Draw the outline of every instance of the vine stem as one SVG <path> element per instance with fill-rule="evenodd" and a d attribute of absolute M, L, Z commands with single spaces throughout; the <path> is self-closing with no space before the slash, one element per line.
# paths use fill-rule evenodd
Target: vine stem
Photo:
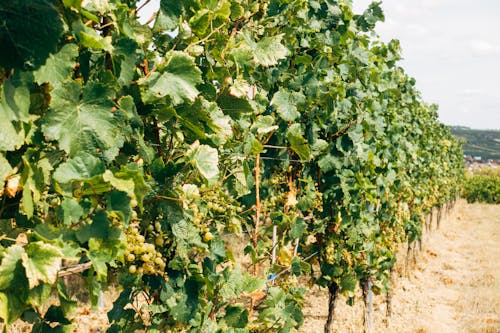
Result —
<path fill-rule="evenodd" d="M 161 141 L 160 130 L 156 117 L 153 117 L 153 130 L 155 138 L 157 145 L 157 151 L 160 157 L 163 161 L 165 161 L 165 157 L 163 151 Z"/>
<path fill-rule="evenodd" d="M 333 333 L 334 309 L 335 310 L 336 301 L 338 297 L 339 290 L 339 286 L 335 282 L 331 282 L 333 283 L 328 287 L 329 292 L 328 313 L 327 321 L 326 321 L 324 329 L 324 333 Z"/>
<path fill-rule="evenodd" d="M 370 278 L 362 280 L 362 287 L 364 302 L 364 321 L 363 319 L 364 327 L 364 333 L 373 333 L 373 299 L 372 282 Z"/>

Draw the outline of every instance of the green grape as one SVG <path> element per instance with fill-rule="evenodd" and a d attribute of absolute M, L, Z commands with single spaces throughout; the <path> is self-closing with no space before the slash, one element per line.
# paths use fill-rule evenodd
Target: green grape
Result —
<path fill-rule="evenodd" d="M 162 236 L 157 236 L 155 239 L 155 245 L 162 247 L 164 244 L 164 240 Z"/>

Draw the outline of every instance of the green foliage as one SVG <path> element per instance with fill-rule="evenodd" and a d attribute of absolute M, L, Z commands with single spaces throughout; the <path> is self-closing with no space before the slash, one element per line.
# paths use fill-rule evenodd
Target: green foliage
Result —
<path fill-rule="evenodd" d="M 454 126 L 451 129 L 452 134 L 458 138 L 465 141 L 463 146 L 464 154 L 473 156 L 474 157 L 480 156 L 484 159 L 489 159 L 500 160 L 500 130 L 482 130 L 472 129 L 465 127 Z"/>
<path fill-rule="evenodd" d="M 467 176 L 463 184 L 461 195 L 463 197 L 470 203 L 476 202 L 494 204 L 500 204 L 500 176 L 496 175 L 480 174 L 467 175 Z"/>
<path fill-rule="evenodd" d="M 34 318 L 36 331 L 69 329 L 68 315 L 74 302 L 59 278 L 63 263 L 91 265 L 85 276 L 92 296 L 115 275 L 123 290 L 108 315 L 111 333 L 141 330 L 173 332 L 294 332 L 302 323 L 303 290 L 298 283 L 306 278 L 322 286 L 336 284 L 351 297 L 358 282 L 369 277 L 385 285 L 399 243 L 420 238 L 423 214 L 456 198 L 462 173 L 461 146 L 438 120 L 436 107 L 423 102 L 413 80 L 396 64 L 400 57 L 399 42 L 381 43 L 372 32 L 377 22 L 385 18 L 377 2 L 356 16 L 346 1 L 319 1 L 163 0 L 152 28 L 138 23 L 136 0 L 82 1 L 66 0 L 40 3 L 39 13 L 26 1 L 0 4 L 0 41 L 12 44 L 0 57 L 0 317 L 7 325 L 19 318 Z M 56 291 L 61 305 L 39 312 L 52 290 Z M 243 270 L 237 263 L 246 254 L 251 265 Z M 139 295 L 147 295 L 148 301 L 136 306 Z M 236 244 L 247 245 L 241 254 Z"/>

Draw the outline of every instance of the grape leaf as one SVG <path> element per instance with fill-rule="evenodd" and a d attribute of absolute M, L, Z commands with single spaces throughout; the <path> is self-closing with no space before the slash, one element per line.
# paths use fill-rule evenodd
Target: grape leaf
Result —
<path fill-rule="evenodd" d="M 3 123 L 4 120 L 11 121 L 20 121 L 27 122 L 29 116 L 30 98 L 30 91 L 28 86 L 30 79 L 27 75 L 20 75 L 16 74 L 4 82 L 1 88 L 0 97 L 0 115 Z"/>
<path fill-rule="evenodd" d="M 5 0 L 0 2 L 0 42 L 2 46 L 2 52 L 0 52 L 0 67 L 8 69 L 13 68 L 35 68 L 43 64 L 48 54 L 55 49 L 60 36 L 63 31 L 63 25 L 58 12 L 52 1 L 48 0 Z"/>
<path fill-rule="evenodd" d="M 0 188 L 4 189 L 3 188 L 3 183 L 6 178 L 7 177 L 11 174 L 12 170 L 12 168 L 9 163 L 7 159 L 1 154 L 0 155 Z M 1 194 L 1 189 L 0 192 Z"/>
<path fill-rule="evenodd" d="M 188 155 L 190 158 L 191 162 L 197 169 L 203 177 L 209 181 L 212 181 L 217 179 L 219 171 L 218 166 L 218 153 L 216 149 L 206 145 L 200 145 L 198 141 L 197 141 L 191 145 Z"/>
<path fill-rule="evenodd" d="M 279 60 L 286 58 L 290 52 L 281 42 L 283 34 L 270 37 L 263 37 L 260 41 L 256 43 L 254 50 L 254 61 L 258 64 L 267 67 L 277 65 Z"/>
<path fill-rule="evenodd" d="M 154 31 L 169 30 L 174 30 L 179 24 L 179 18 L 182 14 L 183 10 L 183 6 L 182 1 L 172 0 L 160 0 L 160 9 L 157 16 L 154 26 Z"/>
<path fill-rule="evenodd" d="M 0 292 L 0 317 L 5 323 L 10 324 L 20 317 L 26 309 L 25 301 L 20 298 L 18 294 L 10 292 L 6 293 Z"/>
<path fill-rule="evenodd" d="M 71 81 L 53 90 L 51 108 L 43 120 L 42 127 L 43 132 L 49 140 L 57 140 L 62 148 L 72 157 L 83 151 L 93 154 L 97 151 L 101 151 L 105 160 L 112 160 L 118 153 L 124 142 L 121 124 L 113 112 L 115 92 L 99 83 L 91 82 L 84 86 L 79 81 Z"/>
<path fill-rule="evenodd" d="M 117 189 L 125 192 L 132 199 L 136 199 L 138 205 L 142 210 L 142 204 L 144 197 L 148 194 L 149 188 L 145 181 L 143 172 L 141 168 L 134 163 L 129 163 L 121 168 L 118 172 L 115 172 L 111 185 L 118 186 Z M 125 189 L 125 184 L 131 184 L 129 180 L 133 181 L 133 187 L 131 188 Z M 107 177 L 111 178 L 108 172 Z"/>
<path fill-rule="evenodd" d="M 75 223 L 78 222 L 83 215 L 84 213 L 83 209 L 80 205 L 75 199 L 71 198 L 65 198 L 62 202 L 61 206 L 63 218 L 63 223 L 66 225 L 70 225 Z"/>
<path fill-rule="evenodd" d="M 0 151 L 12 151 L 23 145 L 25 138 L 25 129 L 22 123 L 27 123 L 33 118 L 29 116 L 30 98 L 30 92 L 27 83 L 29 79 L 26 75 L 18 75 L 17 73 L 12 77 L 5 81 L 1 87 L 0 96 L 0 120 Z"/>
<path fill-rule="evenodd" d="M 73 25 L 74 32 L 76 32 L 80 42 L 81 42 L 82 46 L 94 49 L 103 50 L 107 52 L 112 53 L 114 49 L 111 36 L 103 36 L 94 30 L 84 25 L 80 21 L 76 21 Z"/>
<path fill-rule="evenodd" d="M 131 199 L 135 199 L 135 195 L 134 190 L 135 185 L 133 179 L 127 178 L 124 179 L 115 177 L 111 171 L 110 170 L 106 170 L 103 176 L 104 181 L 108 182 L 115 188 L 128 194 L 128 195 Z"/>
<path fill-rule="evenodd" d="M 70 77 L 71 71 L 76 65 L 75 59 L 78 55 L 78 46 L 74 44 L 66 44 L 57 53 L 49 55 L 44 65 L 34 72 L 35 81 L 40 85 L 46 82 L 50 83 L 53 88 L 57 86 Z"/>
<path fill-rule="evenodd" d="M 0 151 L 11 151 L 15 150 L 23 145 L 25 138 L 25 132 L 23 127 L 17 124 L 13 124 L 12 122 L 8 121 L 0 121 Z M 2 116 L 0 110 L 0 118 Z"/>
<path fill-rule="evenodd" d="M 301 160 L 306 161 L 310 160 L 311 154 L 310 148 L 307 141 L 303 136 L 303 131 L 300 124 L 294 122 L 288 129 L 286 133 L 288 140 L 293 151 L 298 155 Z"/>
<path fill-rule="evenodd" d="M 141 87 L 141 94 L 142 98 L 145 103 L 151 103 L 167 96 L 171 99 L 174 105 L 178 105 L 186 101 L 194 101 L 199 92 L 195 86 L 202 82 L 201 73 L 200 69 L 195 64 L 193 58 L 183 52 L 174 51 L 169 53 L 165 56 L 166 66 L 153 73 L 148 77 L 138 80 Z"/>
<path fill-rule="evenodd" d="M 293 121 L 301 116 L 297 109 L 297 104 L 303 103 L 304 99 L 303 94 L 296 92 L 290 92 L 282 88 L 280 88 L 274 95 L 271 101 L 271 105 L 274 106 L 281 118 L 286 121 Z"/>
<path fill-rule="evenodd" d="M 25 252 L 24 248 L 18 245 L 13 245 L 8 247 L 3 254 L 3 258 L 0 267 L 0 290 L 5 290 L 11 286 L 15 277 L 15 271 L 18 263 L 22 257 Z"/>
<path fill-rule="evenodd" d="M 89 180 L 96 176 L 103 174 L 105 171 L 105 167 L 102 161 L 94 156 L 84 152 L 80 152 L 77 156 L 63 163 L 58 167 L 54 173 L 53 177 L 57 182 L 62 183 L 68 183 L 74 180 Z"/>
<path fill-rule="evenodd" d="M 52 285 L 57 279 L 57 274 L 61 267 L 63 255 L 60 249 L 52 245 L 41 242 L 36 242 L 26 245 L 26 252 L 22 254 L 22 262 L 25 269 L 29 284 L 30 289 L 38 286 L 41 280 L 42 281 Z"/>

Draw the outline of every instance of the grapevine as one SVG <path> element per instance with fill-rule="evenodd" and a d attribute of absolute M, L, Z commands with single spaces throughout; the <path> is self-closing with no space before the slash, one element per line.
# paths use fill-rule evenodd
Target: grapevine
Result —
<path fill-rule="evenodd" d="M 56 326 L 67 329 L 75 302 L 67 293 L 59 273 L 68 272 L 67 263 L 85 265 L 86 284 L 93 297 L 116 277 L 121 292 L 108 314 L 110 332 L 155 331 L 178 332 L 295 332 L 303 323 L 302 307 L 308 284 L 327 288 L 330 295 L 328 329 L 339 293 L 353 298 L 355 289 L 362 286 L 367 298 L 372 290 L 391 290 L 390 279 L 399 246 L 421 240 L 426 215 L 451 205 L 457 197 L 462 174 L 461 145 L 438 120 L 437 106 L 424 103 L 413 79 L 399 65 L 401 54 L 399 41 L 380 42 L 373 29 L 385 17 L 378 3 L 373 3 L 360 15 L 353 12 L 348 1 L 258 0 L 180 1 L 162 0 L 150 26 L 138 22 L 142 10 L 137 0 L 78 1 L 60 0 L 6 1 L 0 5 L 0 43 L 8 46 L 0 57 L 0 319 L 7 327 L 15 321 L 30 318 L 34 331 Z M 53 290 L 61 304 L 43 310 Z M 141 294 L 147 300 L 135 308 Z M 54 19 L 40 21 L 40 13 Z"/>

